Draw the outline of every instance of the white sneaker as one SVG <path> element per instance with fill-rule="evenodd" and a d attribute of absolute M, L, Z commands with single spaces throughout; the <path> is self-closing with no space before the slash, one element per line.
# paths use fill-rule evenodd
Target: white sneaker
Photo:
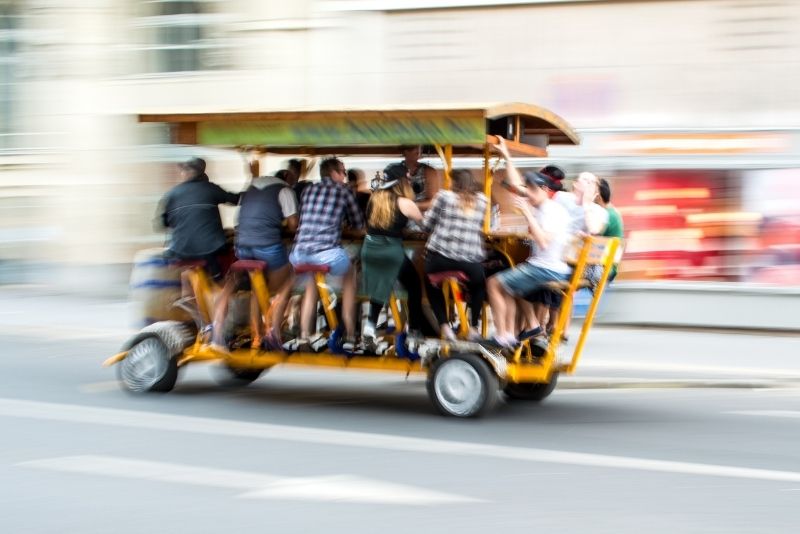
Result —
<path fill-rule="evenodd" d="M 454 341 L 457 339 L 455 334 L 452 329 L 449 325 L 444 325 L 446 326 L 441 327 L 441 338 L 448 341 Z"/>
<path fill-rule="evenodd" d="M 362 337 L 369 337 L 374 338 L 375 336 L 376 329 L 375 325 L 368 321 L 364 321 L 362 328 Z"/>

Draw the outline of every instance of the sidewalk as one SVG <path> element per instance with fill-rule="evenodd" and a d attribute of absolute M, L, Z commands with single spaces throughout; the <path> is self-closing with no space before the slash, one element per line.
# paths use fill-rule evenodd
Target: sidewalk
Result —
<path fill-rule="evenodd" d="M 633 377 L 651 380 L 666 380 L 678 377 L 688 380 L 767 380 L 789 381 L 800 380 L 800 335 L 724 331 L 670 330 L 659 328 L 633 328 L 596 326 L 591 330 L 575 377 L 576 381 L 606 379 L 610 382 Z M 120 342 L 133 333 L 133 306 L 126 301 L 51 294 L 34 289 L 18 287 L 0 287 L 0 336 L 27 336 L 50 339 L 74 339 L 109 338 Z M 570 342 L 563 350 L 563 355 L 571 355 L 579 334 L 577 325 L 571 333 Z"/>
<path fill-rule="evenodd" d="M 106 299 L 49 293 L 37 288 L 28 288 L 21 286 L 0 286 L 0 336 L 13 335 L 68 339 L 103 337 L 123 339 L 135 331 L 133 327 L 133 306 L 129 302 L 115 298 Z"/>

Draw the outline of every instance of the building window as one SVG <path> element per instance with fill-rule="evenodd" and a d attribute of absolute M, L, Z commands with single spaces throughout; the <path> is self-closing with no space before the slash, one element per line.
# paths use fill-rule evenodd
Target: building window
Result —
<path fill-rule="evenodd" d="M 141 32 L 143 48 L 146 53 L 146 71 L 154 73 L 187 72 L 218 69 L 222 66 L 223 41 L 217 35 L 217 26 L 225 18 L 215 12 L 216 1 L 156 0 L 143 2 L 141 14 L 136 23 Z"/>
<path fill-rule="evenodd" d="M 19 60 L 17 52 L 20 17 L 16 8 L 11 4 L 0 1 L 0 148 L 6 148 L 10 146 L 14 125 L 14 118 L 13 113 L 15 94 L 17 67 Z"/>

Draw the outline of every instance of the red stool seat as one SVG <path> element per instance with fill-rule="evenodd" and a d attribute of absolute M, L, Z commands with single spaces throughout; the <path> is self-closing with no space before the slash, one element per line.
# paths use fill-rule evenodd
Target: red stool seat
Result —
<path fill-rule="evenodd" d="M 455 279 L 460 282 L 467 282 L 469 279 L 465 273 L 461 271 L 442 271 L 444 272 L 431 273 L 427 275 L 430 283 L 435 287 L 440 287 L 445 280 L 450 279 Z"/>
<path fill-rule="evenodd" d="M 330 267 L 328 265 L 306 264 L 299 264 L 294 266 L 294 269 L 297 274 L 312 273 L 327 273 L 330 271 Z"/>
<path fill-rule="evenodd" d="M 268 266 L 267 262 L 258 260 L 238 260 L 231 265 L 230 270 L 238 272 L 249 271 L 267 270 Z"/>
<path fill-rule="evenodd" d="M 170 265 L 175 267 L 182 268 L 202 268 L 206 266 L 206 261 L 202 259 L 177 259 L 169 261 Z"/>

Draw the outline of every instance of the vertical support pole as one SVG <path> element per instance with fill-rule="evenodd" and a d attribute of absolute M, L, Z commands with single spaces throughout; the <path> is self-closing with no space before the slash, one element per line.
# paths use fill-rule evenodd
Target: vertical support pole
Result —
<path fill-rule="evenodd" d="M 572 313 L 572 307 L 575 294 L 578 288 L 579 283 L 582 278 L 592 245 L 592 238 L 587 236 L 584 239 L 578 259 L 568 288 L 565 293 L 555 330 L 551 336 L 546 356 L 542 361 L 549 378 L 550 374 L 550 369 L 556 357 L 556 352 L 568 320 Z"/>
<path fill-rule="evenodd" d="M 192 268 L 188 273 L 189 278 L 199 312 L 202 319 L 206 324 L 210 324 L 211 320 L 210 308 L 208 299 L 210 291 L 209 285 L 205 273 L 202 268 Z"/>
<path fill-rule="evenodd" d="M 619 238 L 612 238 L 609 243 L 606 251 L 606 256 L 603 265 L 603 272 L 600 280 L 594 291 L 593 297 L 586 315 L 577 344 L 570 363 L 566 370 L 568 374 L 573 373 L 580 358 L 585 341 L 589 330 L 593 323 L 600 299 L 603 293 L 613 265 L 620 242 Z"/>
<path fill-rule="evenodd" d="M 404 324 L 399 310 L 397 298 L 394 292 L 390 293 L 389 303 L 391 312 L 395 322 L 395 332 L 402 332 L 404 328 Z"/>
<path fill-rule="evenodd" d="M 331 303 L 330 293 L 326 284 L 325 274 L 319 272 L 314 272 L 314 278 L 322 305 L 331 330 L 334 331 L 338 328 L 338 319 L 336 315 L 335 309 L 332 308 Z"/>
<path fill-rule="evenodd" d="M 249 271 L 253 295 L 258 305 L 258 315 L 260 320 L 260 324 L 267 325 L 267 318 L 269 313 L 270 299 L 269 290 L 265 279 L 264 274 L 261 270 Z M 261 339 L 260 328 L 252 333 L 254 342 Z"/>
<path fill-rule="evenodd" d="M 451 186 L 452 156 L 453 152 L 453 148 L 451 144 L 449 144 L 444 147 L 444 158 L 445 162 L 444 177 L 444 189 L 450 190 Z"/>
<path fill-rule="evenodd" d="M 483 228 L 484 234 L 489 234 L 491 230 L 492 202 L 491 200 L 492 194 L 493 178 L 489 164 L 490 154 L 490 148 L 488 143 L 485 143 L 483 153 L 484 183 L 484 194 L 488 200 L 484 217 L 484 223 Z"/>

